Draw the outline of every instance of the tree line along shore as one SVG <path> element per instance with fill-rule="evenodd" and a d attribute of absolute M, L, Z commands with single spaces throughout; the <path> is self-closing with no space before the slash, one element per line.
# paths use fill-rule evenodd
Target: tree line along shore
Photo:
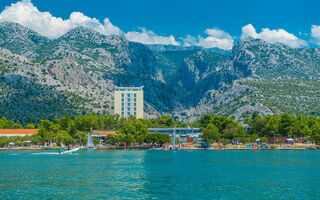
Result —
<path fill-rule="evenodd" d="M 117 134 L 106 136 L 105 143 L 115 147 L 120 146 L 124 143 L 129 146 L 141 147 L 153 144 L 163 145 L 172 143 L 172 139 L 170 135 L 159 133 L 149 133 L 148 128 L 195 127 L 202 128 L 202 141 L 212 143 L 213 145 L 224 144 L 225 148 L 234 148 L 227 146 L 236 140 L 241 144 L 255 143 L 258 137 L 261 143 L 267 142 L 267 137 L 284 136 L 300 140 L 304 143 L 320 144 L 320 119 L 315 117 L 295 116 L 287 114 L 268 116 L 263 117 L 254 111 L 242 124 L 232 119 L 223 116 L 208 114 L 203 115 L 200 119 L 192 123 L 176 122 L 169 116 L 162 116 L 151 119 L 138 119 L 132 115 L 129 119 L 114 115 L 95 115 L 97 114 L 73 117 L 67 116 L 52 120 L 44 119 L 37 123 L 31 123 L 24 125 L 18 122 L 8 120 L 3 116 L 0 120 L 0 129 L 39 129 L 38 134 L 27 136 L 22 136 L 0 137 L 0 148 L 8 147 L 11 142 L 18 146 L 24 146 L 26 141 L 30 141 L 34 144 L 43 144 L 49 141 L 58 145 L 62 143 L 66 145 L 72 144 L 75 145 L 87 145 L 87 134 L 92 130 L 115 130 Z M 98 138 L 93 138 L 95 143 L 99 143 Z M 236 147 L 241 149 L 241 146 Z"/>

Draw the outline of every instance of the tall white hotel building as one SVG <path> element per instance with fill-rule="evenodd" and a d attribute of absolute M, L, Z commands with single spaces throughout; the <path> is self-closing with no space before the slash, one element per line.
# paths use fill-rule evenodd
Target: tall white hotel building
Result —
<path fill-rule="evenodd" d="M 126 117 L 135 116 L 138 118 L 143 118 L 143 86 L 139 87 L 116 87 L 116 88 L 114 92 L 114 114 L 118 114 L 121 116 Z"/>

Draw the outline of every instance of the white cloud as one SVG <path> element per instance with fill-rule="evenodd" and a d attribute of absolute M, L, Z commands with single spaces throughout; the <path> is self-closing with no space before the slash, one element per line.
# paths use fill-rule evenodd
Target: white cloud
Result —
<path fill-rule="evenodd" d="M 312 25 L 311 30 L 311 37 L 316 41 L 314 42 L 318 45 L 320 45 L 320 24 L 319 26 L 315 25 Z"/>
<path fill-rule="evenodd" d="M 118 27 L 114 25 L 110 22 L 109 18 L 105 18 L 103 23 L 100 23 L 98 19 L 89 17 L 80 12 L 71 12 L 69 19 L 65 20 L 59 17 L 52 16 L 52 14 L 48 12 L 43 12 L 39 11 L 37 7 L 34 6 L 30 0 L 23 0 L 5 8 L 0 14 L 0 22 L 6 21 L 18 23 L 35 31 L 42 35 L 52 39 L 58 38 L 73 28 L 81 26 L 87 27 L 106 35 L 116 34 L 123 35 L 129 40 L 139 42 L 146 44 L 165 44 L 180 45 L 180 43 L 176 41 L 174 36 L 171 35 L 167 37 L 158 35 L 151 31 L 147 30 L 143 28 L 141 32 L 129 32 L 125 34 Z"/>
<path fill-rule="evenodd" d="M 99 32 L 106 35 L 118 34 L 122 34 L 122 32 L 118 27 L 113 25 L 110 21 L 109 18 L 105 18 L 104 21 L 104 23 L 102 24 L 95 18 L 91 18 L 86 16 L 82 13 L 78 12 L 75 12 L 71 13 L 69 20 L 65 20 L 71 24 L 71 26 L 82 26 L 90 28 Z"/>
<path fill-rule="evenodd" d="M 142 28 L 141 31 L 134 31 L 125 33 L 120 30 L 120 28 L 112 24 L 108 18 L 104 19 L 102 24 L 98 19 L 89 17 L 80 12 L 71 12 L 69 19 L 61 19 L 63 18 L 53 16 L 50 12 L 41 12 L 32 4 L 31 0 L 23 0 L 6 7 L 0 14 L 0 22 L 6 21 L 18 23 L 35 31 L 42 35 L 52 39 L 57 38 L 64 34 L 71 29 L 80 26 L 87 27 L 106 35 L 117 34 L 125 36 L 128 40 L 148 44 L 163 44 L 180 45 L 173 35 L 165 36 L 161 36 L 149 30 Z M 271 43 L 280 42 L 288 45 L 292 47 L 298 47 L 307 46 L 307 42 L 286 31 L 283 29 L 272 30 L 265 28 L 259 33 L 257 33 L 255 28 L 250 24 L 242 27 L 242 32 L 241 39 L 244 39 L 248 37 L 259 38 Z M 223 49 L 231 49 L 233 46 L 234 40 L 232 36 L 224 31 L 217 28 L 205 29 L 207 36 L 203 37 L 202 36 L 194 37 L 189 35 L 185 38 L 182 38 L 184 46 L 188 46 L 195 45 L 207 48 L 211 48 L 215 47 Z M 318 45 L 320 45 L 320 26 L 313 25 L 311 29 L 311 36 Z"/>
<path fill-rule="evenodd" d="M 242 26 L 242 31 L 241 38 L 242 40 L 247 38 L 250 37 L 254 38 L 258 38 L 258 35 L 255 28 L 254 28 L 252 24 L 249 24 L 247 25 L 243 27 Z"/>
<path fill-rule="evenodd" d="M 160 36 L 154 33 L 153 31 L 147 30 L 145 28 L 141 28 L 141 32 L 131 31 L 133 32 L 127 32 L 125 35 L 126 38 L 131 41 L 139 42 L 145 44 L 156 44 L 175 45 L 180 45 L 180 43 L 176 41 L 174 36 L 173 35 L 167 36 Z"/>
<path fill-rule="evenodd" d="M 197 44 L 197 38 L 190 35 L 187 35 L 186 38 L 179 38 L 183 40 L 183 42 L 184 46 L 189 47 L 187 46 L 192 46 Z"/>
<path fill-rule="evenodd" d="M 184 44 L 184 46 L 190 46 L 194 45 L 197 46 L 201 46 L 205 48 L 212 48 L 217 47 L 217 48 L 229 50 L 232 49 L 234 41 L 232 37 L 229 33 L 227 33 L 224 31 L 217 28 L 212 28 L 214 29 L 206 29 L 205 32 L 208 36 L 204 38 L 205 37 L 198 36 L 198 38 L 188 35 L 187 36 L 186 38 L 183 38 Z"/>
<path fill-rule="evenodd" d="M 112 24 L 108 18 L 105 19 L 103 24 L 99 22 L 96 18 L 90 18 L 79 12 L 74 12 L 70 14 L 70 19 L 64 20 L 61 18 L 52 16 L 49 12 L 41 12 L 32 4 L 30 0 L 23 0 L 5 8 L 0 14 L 0 21 L 4 21 L 15 22 L 27 27 L 33 30 L 38 32 L 40 34 L 49 38 L 57 38 L 64 34 L 71 29 L 78 26 L 82 26 L 90 28 L 99 32 L 106 35 L 115 34 L 120 34 L 122 33 L 120 29 Z"/>
<path fill-rule="evenodd" d="M 241 40 L 248 38 L 249 37 L 262 39 L 267 42 L 271 43 L 275 43 L 277 42 L 286 44 L 291 47 L 295 48 L 305 46 L 307 46 L 307 42 L 303 40 L 300 39 L 294 35 L 290 33 L 289 33 L 283 29 L 271 30 L 268 28 L 263 28 L 261 32 L 257 33 L 255 28 L 254 28 L 252 24 L 249 24 L 243 27 L 242 28 Z"/>

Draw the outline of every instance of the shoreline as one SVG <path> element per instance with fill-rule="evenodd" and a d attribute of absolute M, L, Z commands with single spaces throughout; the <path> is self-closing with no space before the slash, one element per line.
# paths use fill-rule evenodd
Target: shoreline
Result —
<path fill-rule="evenodd" d="M 194 150 L 217 150 L 215 151 L 224 150 L 320 150 L 320 146 L 313 146 L 315 147 L 295 148 L 254 148 L 256 149 L 248 148 L 230 148 L 228 147 L 219 149 L 217 148 L 183 148 L 177 150 L 185 150 L 189 151 Z M 22 151 L 26 150 L 33 151 L 58 151 L 62 149 L 63 148 L 55 148 L 35 147 L 12 147 L 10 148 L 0 148 L 0 151 Z M 97 146 L 99 147 L 95 147 L 95 150 L 154 150 L 168 151 L 168 149 L 155 148 L 143 147 L 130 147 L 126 149 L 122 146 L 117 146 L 101 147 Z"/>

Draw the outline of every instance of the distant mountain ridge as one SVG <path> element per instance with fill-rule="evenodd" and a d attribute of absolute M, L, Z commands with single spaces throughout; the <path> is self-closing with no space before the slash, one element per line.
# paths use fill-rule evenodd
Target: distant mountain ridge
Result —
<path fill-rule="evenodd" d="M 116 35 L 106 36 L 87 28 L 79 27 L 73 29 L 58 39 L 50 40 L 27 28 L 15 23 L 4 22 L 0 24 L 0 115 L 4 115 L 8 118 L 26 123 L 44 118 L 50 118 L 59 117 L 67 114 L 74 115 L 92 113 L 113 113 L 113 91 L 116 86 L 144 85 L 146 117 L 153 117 L 162 114 L 168 114 L 180 120 L 193 121 L 206 112 L 229 116 L 241 120 L 253 111 L 257 111 L 264 115 L 286 112 L 293 114 L 299 114 L 320 116 L 320 92 L 318 84 L 320 76 L 320 48 L 304 48 L 294 49 L 282 44 L 270 44 L 258 39 L 250 39 L 238 42 L 231 51 L 227 51 L 219 49 L 205 49 L 201 47 L 184 47 L 169 45 L 145 45 L 129 41 L 122 37 Z"/>

